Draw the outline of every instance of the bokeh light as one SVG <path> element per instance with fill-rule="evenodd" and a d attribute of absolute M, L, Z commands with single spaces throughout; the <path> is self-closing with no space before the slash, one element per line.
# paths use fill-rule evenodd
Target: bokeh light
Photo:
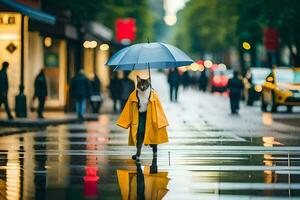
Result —
<path fill-rule="evenodd" d="M 213 64 L 211 60 L 206 60 L 204 61 L 204 65 L 206 68 L 210 68 Z"/>
<path fill-rule="evenodd" d="M 109 49 L 109 45 L 107 44 L 101 44 L 100 46 L 100 50 L 103 51 L 107 51 Z"/>
<path fill-rule="evenodd" d="M 193 71 L 197 71 L 199 69 L 199 65 L 196 63 L 192 63 L 190 66 L 191 70 Z"/>
<path fill-rule="evenodd" d="M 84 48 L 93 48 L 97 47 L 97 41 L 93 41 L 95 40 L 91 41 L 85 41 L 83 44 Z"/>
<path fill-rule="evenodd" d="M 199 67 L 199 71 L 202 71 L 200 72 L 204 71 L 205 68 L 204 65 L 200 64 Z"/>
<path fill-rule="evenodd" d="M 169 26 L 172 26 L 176 24 L 177 20 L 177 19 L 176 15 L 168 15 L 164 17 L 164 19 L 165 23 Z"/>
<path fill-rule="evenodd" d="M 246 50 L 250 50 L 251 48 L 251 47 L 250 43 L 245 41 L 245 42 L 242 43 L 243 48 Z"/>
<path fill-rule="evenodd" d="M 224 71 L 227 69 L 226 65 L 222 63 L 218 65 L 219 70 Z"/>
<path fill-rule="evenodd" d="M 47 47 L 53 46 L 52 45 L 52 38 L 50 37 L 45 37 L 44 41 L 44 45 Z"/>

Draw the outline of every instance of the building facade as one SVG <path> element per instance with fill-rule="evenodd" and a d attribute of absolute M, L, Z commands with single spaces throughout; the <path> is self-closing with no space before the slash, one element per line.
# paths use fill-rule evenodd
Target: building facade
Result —
<path fill-rule="evenodd" d="M 7 61 L 10 65 L 8 71 L 9 87 L 9 102 L 11 110 L 17 107 L 16 96 L 21 95 L 20 86 L 24 86 L 24 93 L 26 97 L 26 110 L 32 106 L 36 106 L 32 101 L 34 93 L 34 82 L 35 78 L 42 68 L 44 69 L 46 76 L 48 88 L 48 96 L 46 104 L 46 110 L 58 110 L 73 111 L 72 102 L 69 96 L 69 84 L 71 79 L 79 69 L 83 68 L 89 78 L 93 78 L 94 74 L 97 74 L 103 84 L 103 88 L 107 88 L 109 81 L 109 71 L 105 64 L 110 54 L 110 49 L 112 37 L 112 31 L 97 22 L 89 22 L 83 34 L 83 38 L 79 37 L 78 29 L 71 24 L 69 20 L 70 16 L 65 16 L 63 11 L 56 11 L 50 8 L 44 9 L 40 0 L 17 0 L 13 1 L 7 0 L 0 0 L 0 63 Z M 84 45 L 88 42 L 93 42 L 93 46 Z"/>

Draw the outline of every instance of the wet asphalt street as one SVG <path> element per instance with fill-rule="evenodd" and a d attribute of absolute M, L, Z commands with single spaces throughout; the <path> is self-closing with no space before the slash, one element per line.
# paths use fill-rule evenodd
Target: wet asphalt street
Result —
<path fill-rule="evenodd" d="M 204 200 L 219 199 L 238 200 L 249 199 L 300 199 L 300 145 L 299 110 L 295 109 L 296 113 L 287 114 L 283 111 L 277 114 L 261 113 L 259 107 L 246 107 L 242 105 L 240 115 L 229 115 L 228 98 L 218 95 L 204 94 L 193 90 L 181 91 L 179 103 L 169 103 L 168 98 L 168 89 L 165 78 L 162 74 L 153 73 L 154 87 L 160 96 L 170 123 L 169 131 L 170 143 L 158 146 L 158 160 L 152 159 L 152 152 L 150 147 L 143 147 L 141 165 L 137 165 L 130 159 L 136 148 L 127 146 L 127 131 L 115 126 L 117 115 L 102 114 L 97 121 L 52 127 L 36 132 L 18 134 L 0 137 L 0 199 L 14 200 L 19 199 L 66 199 L 70 200 L 85 199 L 122 199 L 139 199 L 145 193 L 145 199 L 153 199 L 188 200 L 199 199 Z"/>

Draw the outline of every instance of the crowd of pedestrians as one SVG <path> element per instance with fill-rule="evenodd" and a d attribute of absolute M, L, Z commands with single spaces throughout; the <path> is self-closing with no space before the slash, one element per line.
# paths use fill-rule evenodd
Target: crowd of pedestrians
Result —
<path fill-rule="evenodd" d="M 181 72 L 176 68 L 168 70 L 167 79 L 169 86 L 170 92 L 169 90 L 170 102 L 178 102 L 178 90 L 180 85 L 182 85 L 184 90 L 190 88 L 204 92 L 208 90 L 210 79 L 209 75 L 206 69 L 201 72 L 198 71 L 196 72 L 187 71 Z M 238 114 L 239 110 L 239 104 L 244 87 L 243 82 L 239 77 L 239 72 L 234 70 L 233 77 L 228 80 L 227 86 L 225 91 L 228 91 L 230 103 L 230 109 L 232 114 Z"/>
<path fill-rule="evenodd" d="M 86 114 L 87 106 L 89 105 L 91 112 L 97 114 L 100 110 L 103 102 L 102 87 L 101 81 L 96 73 L 91 80 L 87 78 L 83 70 L 79 70 L 71 80 L 70 84 L 70 88 L 69 92 L 71 97 L 75 102 L 75 110 L 79 119 L 83 119 L 85 112 Z M 135 88 L 135 84 L 129 77 L 129 72 L 124 72 L 124 76 L 121 80 L 114 71 L 111 76 L 109 88 L 110 99 L 111 98 L 113 102 L 113 112 L 120 112 L 123 108 L 130 94 Z M 30 109 L 32 112 L 36 111 L 38 118 L 44 118 L 43 112 L 44 112 L 47 99 L 48 93 L 47 77 L 43 68 L 37 75 L 34 82 L 34 94 L 30 102 Z M 3 62 L 0 72 L 0 107 L 4 105 L 7 116 L 8 119 L 13 120 L 13 116 L 10 109 L 9 104 L 8 95 L 9 87 L 9 83 L 7 74 L 7 70 L 9 67 L 9 62 Z M 36 101 L 38 102 L 37 108 L 33 107 Z"/>
<path fill-rule="evenodd" d="M 70 95 L 75 101 L 75 109 L 79 119 L 83 119 L 83 117 L 86 112 L 86 106 L 89 104 L 92 113 L 99 113 L 103 101 L 103 97 L 101 89 L 102 87 L 99 77 L 95 74 L 92 80 L 88 79 L 83 70 L 81 70 L 71 79 L 70 90 Z M 168 70 L 168 82 L 170 90 L 169 93 L 171 102 L 177 102 L 178 98 L 179 86 L 182 85 L 184 89 L 193 88 L 201 91 L 206 92 L 209 84 L 209 77 L 206 71 L 194 73 L 195 72 L 190 73 L 189 71 L 181 72 L 176 68 Z M 112 108 L 115 113 L 119 112 L 123 109 L 128 98 L 131 93 L 135 88 L 135 84 L 129 77 L 129 72 L 124 72 L 124 75 L 122 79 L 119 78 L 117 73 L 113 72 L 110 78 L 109 93 L 113 103 L 113 107 Z M 38 106 L 36 110 L 38 118 L 44 118 L 43 114 L 48 95 L 47 78 L 43 69 L 38 74 L 34 82 L 34 94 L 31 102 L 38 100 Z M 241 93 L 243 89 L 243 82 L 238 77 L 238 72 L 234 72 L 233 78 L 229 80 L 227 88 L 229 92 L 230 106 L 232 114 L 237 114 L 239 110 L 239 102 L 241 97 Z M 8 119 L 12 120 L 13 118 L 9 106 L 8 97 L 9 85 L 7 75 L 7 70 L 9 66 L 9 62 L 3 62 L 0 72 L 0 108 L 3 103 Z"/>
<path fill-rule="evenodd" d="M 173 68 L 168 70 L 167 75 L 167 79 L 169 86 L 170 92 L 169 90 L 170 101 L 173 102 L 177 102 L 178 100 L 178 94 L 179 86 L 182 85 L 184 90 L 191 88 L 197 90 L 203 91 L 204 93 L 207 89 L 209 80 L 206 70 L 202 71 L 199 75 L 199 72 L 192 72 L 192 73 L 188 71 L 180 72 L 177 68 Z"/>
<path fill-rule="evenodd" d="M 89 80 L 85 75 L 83 70 L 81 70 L 72 78 L 70 88 L 70 93 L 71 97 L 75 100 L 75 108 L 79 119 L 83 119 L 83 117 L 86 111 L 87 101 L 89 102 L 92 113 L 99 113 L 103 101 L 101 87 L 101 82 L 98 76 L 95 73 L 92 80 Z M 41 69 L 37 75 L 34 82 L 34 94 L 30 102 L 30 109 L 33 113 L 36 109 L 38 119 L 39 118 L 44 118 L 43 114 L 48 95 L 48 91 L 47 78 L 44 69 Z M 3 103 L 8 119 L 13 121 L 13 116 L 10 109 L 9 104 L 8 94 L 9 90 L 9 83 L 7 73 L 9 66 L 9 62 L 3 62 L 0 72 L 0 109 Z M 37 100 L 39 105 L 35 109 L 33 105 Z"/>

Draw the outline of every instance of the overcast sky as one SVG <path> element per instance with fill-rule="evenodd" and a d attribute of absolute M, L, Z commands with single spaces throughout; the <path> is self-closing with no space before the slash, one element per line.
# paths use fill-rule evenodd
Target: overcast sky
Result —
<path fill-rule="evenodd" d="M 167 13 L 165 14 L 170 15 L 175 15 L 178 10 L 182 9 L 187 1 L 190 1 L 188 0 L 164 0 L 164 6 Z"/>

